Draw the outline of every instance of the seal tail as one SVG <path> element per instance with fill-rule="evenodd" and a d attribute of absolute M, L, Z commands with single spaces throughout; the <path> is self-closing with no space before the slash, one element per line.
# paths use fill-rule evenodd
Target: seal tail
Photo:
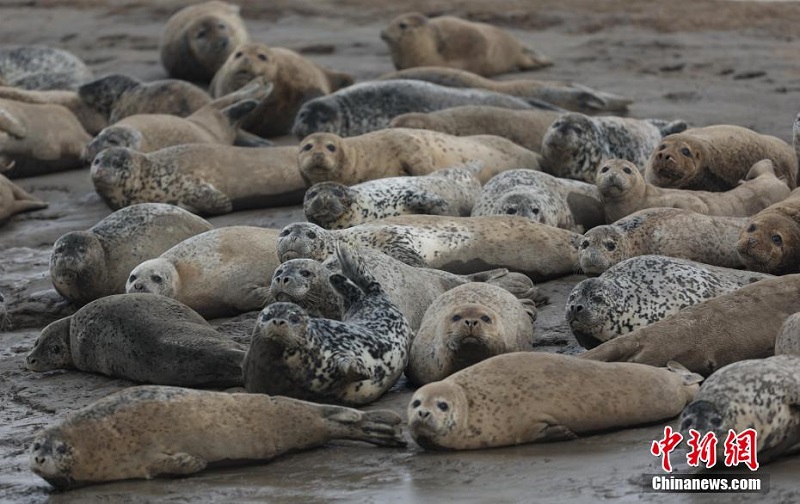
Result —
<path fill-rule="evenodd" d="M 746 181 L 752 180 L 762 175 L 767 174 L 771 174 L 776 177 L 776 174 L 773 162 L 769 159 L 763 159 L 753 164 L 747 173 L 744 179 Z"/>
<path fill-rule="evenodd" d="M 688 386 L 699 384 L 704 381 L 704 377 L 700 374 L 694 373 L 681 364 L 675 361 L 669 361 L 666 367 L 671 371 L 679 375 L 682 379 L 683 385 Z"/>
<path fill-rule="evenodd" d="M 547 101 L 535 98 L 519 98 L 535 108 L 543 110 L 547 110 L 562 113 L 568 112 L 567 110 L 561 107 L 555 105 Z"/>
<path fill-rule="evenodd" d="M 403 419 L 396 413 L 390 410 L 361 411 L 345 407 L 326 405 L 320 405 L 322 415 L 330 427 L 332 436 L 336 438 L 362 441 L 380 446 L 395 447 L 401 447 L 406 445 L 402 432 Z"/>
<path fill-rule="evenodd" d="M 634 100 L 618 95 L 600 91 L 598 91 L 594 94 L 604 102 L 604 106 L 603 111 L 612 112 L 626 112 Z"/>

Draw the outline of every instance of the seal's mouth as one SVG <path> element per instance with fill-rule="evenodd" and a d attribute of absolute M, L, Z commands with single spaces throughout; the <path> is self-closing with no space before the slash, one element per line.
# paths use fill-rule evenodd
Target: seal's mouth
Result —
<path fill-rule="evenodd" d="M 671 158 L 663 161 L 659 160 L 652 164 L 654 170 L 659 177 L 673 181 L 681 179 L 685 176 L 684 170 L 679 166 L 675 160 Z"/>
<path fill-rule="evenodd" d="M 280 258 L 281 262 L 285 262 L 292 259 L 303 258 L 302 252 L 297 250 L 292 249 L 288 249 L 281 253 Z"/>

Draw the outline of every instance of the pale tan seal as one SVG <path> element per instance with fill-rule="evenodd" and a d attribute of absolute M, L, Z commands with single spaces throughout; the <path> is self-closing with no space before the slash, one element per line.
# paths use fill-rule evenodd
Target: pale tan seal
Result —
<path fill-rule="evenodd" d="M 525 149 L 506 139 L 489 135 L 469 137 L 458 137 L 431 131 L 398 128 L 377 131 L 354 137 L 343 138 L 331 133 L 315 133 L 302 140 L 298 152 L 298 167 L 309 185 L 321 182 L 332 181 L 350 185 L 381 178 L 412 175 L 425 175 L 437 170 L 473 162 L 482 164 L 479 178 L 483 184 L 502 170 L 521 167 L 538 170 L 541 156 Z"/>
<path fill-rule="evenodd" d="M 800 357 L 800 313 L 795 313 L 787 318 L 783 323 L 776 338 L 775 351 L 775 355 L 792 355 Z"/>
<path fill-rule="evenodd" d="M 708 215 L 720 216 L 745 217 L 751 216 L 771 205 L 787 198 L 791 191 L 785 181 L 777 178 L 772 161 L 765 158 L 752 166 L 743 180 L 735 188 L 722 192 L 662 188 L 646 182 L 645 178 L 634 164 L 625 160 L 613 159 L 602 163 L 598 169 L 595 183 L 602 196 L 604 209 L 607 222 L 613 222 L 642 209 L 658 207 L 680 208 Z"/>
<path fill-rule="evenodd" d="M 157 257 L 168 249 L 187 238 L 210 230 L 214 227 L 206 221 L 184 210 L 171 205 L 148 203 L 133 206 L 114 212 L 86 231 L 76 231 L 65 234 L 55 241 L 50 259 L 49 270 L 54 287 L 65 298 L 73 303 L 81 305 L 105 296 L 124 293 L 126 281 L 132 268 L 144 261 Z"/>
<path fill-rule="evenodd" d="M 161 61 L 167 73 L 172 77 L 192 81 L 209 82 L 235 47 L 249 40 L 248 32 L 239 14 L 240 10 L 239 6 L 221 1 L 213 0 L 183 8 L 171 16 L 163 29 L 159 44 L 159 49 Z"/>
<path fill-rule="evenodd" d="M 430 130 L 457 136 L 494 135 L 505 138 L 533 152 L 541 152 L 543 137 L 550 125 L 561 114 L 557 112 L 545 110 L 515 110 L 501 107 L 469 105 L 450 108 L 427 113 L 412 112 L 395 117 L 390 123 L 390 127 Z"/>
<path fill-rule="evenodd" d="M 428 308 L 412 343 L 406 373 L 411 382 L 420 385 L 441 380 L 460 370 L 497 355 L 520 351 L 532 351 L 534 342 L 534 322 L 538 314 L 532 301 L 524 304 L 509 292 L 497 286 L 484 283 L 467 283 L 454 288 L 438 296 Z"/>
<path fill-rule="evenodd" d="M 388 27 L 381 31 L 381 38 L 388 44 L 395 69 L 400 70 L 413 67 L 428 66 L 437 66 L 463 69 L 484 76 L 489 76 L 510 72 L 536 69 L 552 65 L 552 61 L 536 51 L 524 45 L 512 35 L 506 31 L 488 24 L 472 22 L 452 16 L 444 16 L 429 18 L 418 12 L 399 15 L 389 23 Z"/>
<path fill-rule="evenodd" d="M 791 146 L 774 136 L 763 135 L 744 127 L 729 125 L 714 125 L 701 128 L 695 128 L 666 136 L 653 151 L 645 167 L 645 179 L 656 186 L 711 191 L 724 191 L 734 188 L 754 164 L 763 159 L 768 159 L 773 162 L 777 177 L 786 179 L 788 187 L 795 189 L 797 182 L 798 160 Z"/>
<path fill-rule="evenodd" d="M 774 354 L 776 336 L 784 320 L 800 310 L 800 275 L 789 275 L 757 281 L 734 291 L 686 308 L 664 319 L 606 342 L 583 354 L 584 358 L 605 361 L 625 361 L 660 366 L 671 360 L 679 361 L 692 371 L 707 376 L 725 365 L 742 360 L 763 358 Z"/>
<path fill-rule="evenodd" d="M 31 470 L 57 488 L 62 489 L 114 480 L 186 475 L 197 472 L 216 462 L 269 460 L 287 452 L 313 448 L 334 439 L 352 439 L 383 446 L 402 446 L 401 419 L 396 413 L 385 410 L 365 412 L 343 407 L 315 404 L 282 397 L 270 397 L 265 395 L 203 391 L 161 386 L 141 386 L 126 389 L 106 397 L 37 434 L 30 448 Z"/>
<path fill-rule="evenodd" d="M 48 208 L 48 203 L 40 200 L 23 189 L 19 186 L 8 179 L 4 175 L 0 174 L 0 225 L 4 224 L 14 215 L 23 212 Z"/>
<path fill-rule="evenodd" d="M 126 284 L 126 292 L 158 294 L 176 299 L 190 307 L 208 319 L 263 309 L 266 300 L 270 299 L 269 291 L 271 276 L 279 263 L 276 251 L 277 230 L 250 226 L 232 226 L 212 230 L 192 237 L 174 246 L 156 258 L 141 263 L 131 271 Z"/>
<path fill-rule="evenodd" d="M 206 143 L 177 145 L 146 154 L 122 147 L 109 148 L 99 153 L 90 164 L 92 181 L 97 192 L 113 210 L 144 202 L 157 202 L 174 204 L 198 214 L 217 215 L 243 209 L 281 206 L 302 203 L 306 185 L 296 165 L 296 147 L 280 147 L 250 148 Z"/>
<path fill-rule="evenodd" d="M 671 363 L 668 369 L 635 364 L 590 362 L 570 356 L 537 352 L 517 352 L 491 358 L 454 374 L 442 381 L 427 384 L 416 391 L 408 407 L 409 428 L 415 441 L 425 449 L 478 449 L 542 441 L 570 440 L 583 433 L 619 428 L 660 421 L 676 416 L 694 397 L 703 378 L 691 373 L 677 363 Z"/>
<path fill-rule="evenodd" d="M 599 92 L 585 86 L 570 82 L 527 79 L 518 79 L 498 81 L 489 79 L 468 71 L 439 66 L 409 68 L 380 76 L 377 80 L 421 80 L 449 87 L 485 89 L 523 98 L 533 98 L 543 100 L 568 110 L 587 113 L 608 112 L 625 112 L 633 101 L 610 93 Z"/>
<path fill-rule="evenodd" d="M 107 118 L 84 102 L 76 91 L 64 90 L 28 90 L 7 86 L 0 86 L 0 98 L 10 100 L 35 104 L 61 105 L 73 113 L 87 133 L 95 135 L 109 124 Z"/>
<path fill-rule="evenodd" d="M 742 226 L 736 246 L 739 256 L 747 269 L 775 274 L 795 273 L 800 272 L 800 190 L 795 189 L 788 198 L 772 205 L 761 211 L 751 218 Z"/>
<path fill-rule="evenodd" d="M 264 44 L 248 43 L 237 46 L 225 63 L 216 73 L 210 87 L 213 96 L 219 97 L 237 90 L 260 75 L 274 86 L 273 92 L 243 124 L 243 128 L 263 137 L 279 136 L 290 133 L 297 113 L 304 102 L 316 97 L 329 94 L 354 82 L 353 76 L 329 70 L 291 50 L 279 47 L 271 47 Z"/>
<path fill-rule="evenodd" d="M 651 208 L 636 212 L 611 224 L 596 227 L 587 231 L 579 242 L 580 268 L 588 275 L 598 275 L 621 261 L 638 255 L 653 254 L 692 260 L 712 265 L 739 269 L 744 265 L 735 249 L 740 229 L 747 223 L 747 218 L 710 216 L 682 209 L 672 208 Z"/>

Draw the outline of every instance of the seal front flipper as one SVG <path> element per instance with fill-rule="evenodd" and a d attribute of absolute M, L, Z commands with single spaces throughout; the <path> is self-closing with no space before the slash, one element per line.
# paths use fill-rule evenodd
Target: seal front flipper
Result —
<path fill-rule="evenodd" d="M 201 471 L 207 466 L 207 462 L 201 458 L 182 452 L 172 454 L 160 454 L 146 469 L 147 472 L 145 476 L 148 480 L 163 474 L 180 475 L 186 475 Z"/>
<path fill-rule="evenodd" d="M 333 435 L 339 438 L 358 440 L 381 446 L 394 447 L 401 447 L 406 445 L 402 432 L 402 427 L 405 423 L 399 415 L 390 410 L 360 411 L 350 408 L 328 405 L 319 405 L 319 412 L 330 427 Z"/>
<path fill-rule="evenodd" d="M 563 425 L 554 423 L 546 423 L 544 428 L 541 431 L 538 440 L 557 441 L 573 440 L 579 438 L 576 434 Z"/>
<path fill-rule="evenodd" d="M 233 205 L 228 196 L 223 193 L 211 184 L 204 182 L 200 183 L 179 202 L 179 206 L 195 213 L 200 213 L 214 215 L 229 213 L 233 211 Z"/>
<path fill-rule="evenodd" d="M 372 373 L 364 360 L 353 355 L 341 355 L 336 360 L 336 364 L 343 377 L 346 382 L 354 382 L 372 379 Z"/>

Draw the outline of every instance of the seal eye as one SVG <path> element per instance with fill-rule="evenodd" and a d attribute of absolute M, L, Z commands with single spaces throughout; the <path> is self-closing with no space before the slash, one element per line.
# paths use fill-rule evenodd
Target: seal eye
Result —
<path fill-rule="evenodd" d="M 455 322 L 460 321 L 462 317 L 459 315 L 455 315 L 452 317 L 452 321 Z"/>
<path fill-rule="evenodd" d="M 663 150 L 667 147 L 666 146 L 665 144 L 661 144 L 658 148 L 659 150 Z"/>
<path fill-rule="evenodd" d="M 605 248 L 609 251 L 614 251 L 616 248 L 616 244 L 613 242 L 606 242 L 605 244 Z"/>
<path fill-rule="evenodd" d="M 491 323 L 491 319 L 489 316 L 485 315 L 483 315 L 482 317 L 481 315 L 481 320 L 486 323 Z"/>
<path fill-rule="evenodd" d="M 262 322 L 266 322 L 270 320 L 272 318 L 272 314 L 270 312 L 266 312 L 261 315 L 261 320 Z"/>
<path fill-rule="evenodd" d="M 307 234 L 307 237 L 312 240 L 317 238 L 317 234 L 314 232 L 312 231 Z"/>
<path fill-rule="evenodd" d="M 532 212 L 534 215 L 538 215 L 540 211 L 538 208 L 534 208 L 533 207 Z"/>
<path fill-rule="evenodd" d="M 311 143 L 307 143 L 309 144 L 304 145 L 302 150 L 305 151 L 310 151 L 312 148 L 313 147 Z"/>
<path fill-rule="evenodd" d="M 779 235 L 773 235 L 771 238 L 772 242 L 776 245 L 778 246 L 782 246 L 782 237 Z"/>
<path fill-rule="evenodd" d="M 242 57 L 243 56 L 243 52 L 241 51 L 235 52 L 234 59 L 238 59 Z"/>
<path fill-rule="evenodd" d="M 412 402 L 412 407 L 416 408 L 420 406 L 421 405 L 421 401 L 417 399 Z"/>
<path fill-rule="evenodd" d="M 444 412 L 449 410 L 449 405 L 445 402 L 437 402 L 437 406 L 440 410 Z"/>
<path fill-rule="evenodd" d="M 289 321 L 294 324 L 295 324 L 299 323 L 301 319 L 300 316 L 294 313 L 292 313 L 289 317 Z"/>
<path fill-rule="evenodd" d="M 280 234 L 281 237 L 284 237 L 289 235 L 290 231 L 287 229 L 288 230 L 283 230 Z"/>
<path fill-rule="evenodd" d="M 510 215 L 514 215 L 517 213 L 517 209 L 515 208 L 510 208 L 506 210 L 506 214 Z"/>
<path fill-rule="evenodd" d="M 581 248 L 584 249 L 588 248 L 589 246 L 589 242 L 588 240 L 584 240 L 581 244 Z"/>
<path fill-rule="evenodd" d="M 750 224 L 747 229 L 747 232 L 753 232 L 757 229 L 756 228 L 755 224 Z"/>
<path fill-rule="evenodd" d="M 39 450 L 41 448 L 41 444 L 38 442 L 37 442 L 33 444 L 32 449 L 35 450 Z"/>
<path fill-rule="evenodd" d="M 398 27 L 402 30 L 404 30 L 408 28 L 408 27 L 407 23 L 403 22 L 402 22 L 398 24 Z"/>
<path fill-rule="evenodd" d="M 601 169 L 601 173 L 605 173 L 609 171 L 610 167 L 609 166 L 605 166 Z"/>
<path fill-rule="evenodd" d="M 681 154 L 687 157 L 691 157 L 691 153 L 688 148 L 684 148 L 681 150 Z"/>
<path fill-rule="evenodd" d="M 267 56 L 263 54 L 258 54 L 258 59 L 262 61 L 267 61 Z"/>
<path fill-rule="evenodd" d="M 62 443 L 58 445 L 56 449 L 56 452 L 60 454 L 63 454 L 67 452 L 67 446 L 64 444 Z"/>
<path fill-rule="evenodd" d="M 344 196 L 344 194 L 342 190 L 337 188 L 332 191 L 334 195 L 335 196 L 340 198 Z"/>
<path fill-rule="evenodd" d="M 330 152 L 335 152 L 336 150 L 336 149 L 335 145 L 331 144 L 327 144 L 326 147 L 326 149 Z"/>
<path fill-rule="evenodd" d="M 716 417 L 713 417 L 709 420 L 712 425 L 716 427 L 718 427 L 722 425 L 722 420 L 720 417 L 714 416 Z"/>
<path fill-rule="evenodd" d="M 60 354 L 61 350 L 60 346 L 56 345 L 55 345 L 51 348 L 51 352 L 56 355 Z"/>
<path fill-rule="evenodd" d="M 158 284 L 160 284 L 163 282 L 163 278 L 159 275 L 152 275 L 151 277 L 152 281 Z"/>
<path fill-rule="evenodd" d="M 226 25 L 222 23 L 219 23 L 217 26 L 217 28 L 221 30 L 225 30 L 226 29 Z"/>
<path fill-rule="evenodd" d="M 206 34 L 204 30 L 200 30 L 196 35 L 197 40 L 198 39 L 205 38 Z"/>
<path fill-rule="evenodd" d="M 133 274 L 129 276 L 129 282 L 134 282 L 137 278 L 137 276 Z"/>
<path fill-rule="evenodd" d="M 303 277 L 307 278 L 311 276 L 311 273 L 307 270 L 300 270 L 300 275 Z"/>
<path fill-rule="evenodd" d="M 632 173 L 629 167 L 626 167 L 623 169 L 624 173 L 629 174 L 631 174 Z"/>

